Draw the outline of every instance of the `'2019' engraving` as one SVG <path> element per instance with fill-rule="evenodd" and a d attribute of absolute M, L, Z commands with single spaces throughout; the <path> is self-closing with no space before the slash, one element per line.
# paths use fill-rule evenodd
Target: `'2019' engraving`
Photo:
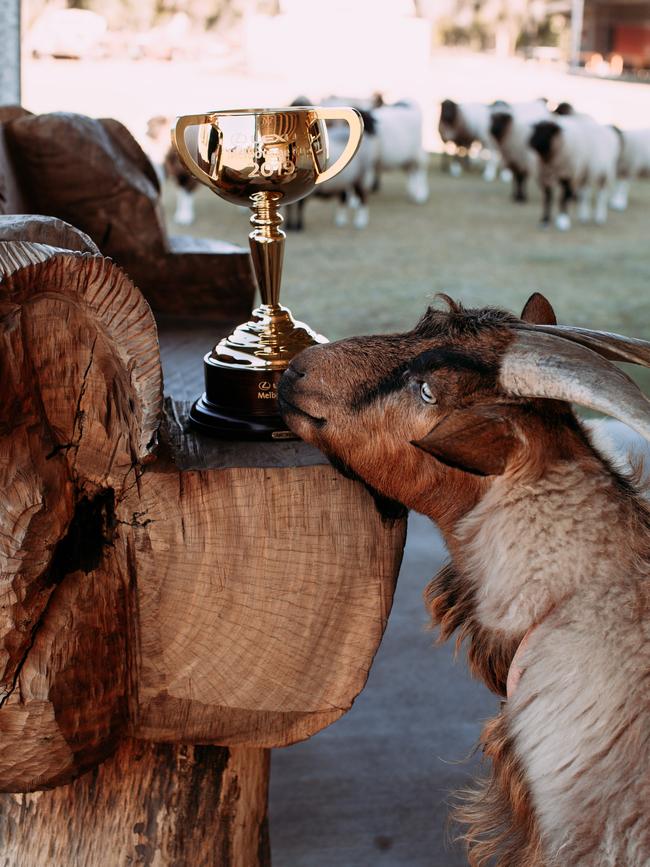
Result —
<path fill-rule="evenodd" d="M 288 137 L 278 134 L 268 134 L 263 136 L 255 142 L 254 153 L 256 163 L 248 177 L 262 176 L 267 177 L 276 174 L 292 175 L 297 168 L 290 155 L 290 143 Z"/>

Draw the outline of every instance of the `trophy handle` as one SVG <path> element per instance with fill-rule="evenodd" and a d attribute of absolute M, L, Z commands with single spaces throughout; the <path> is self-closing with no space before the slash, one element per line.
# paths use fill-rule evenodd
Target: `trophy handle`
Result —
<path fill-rule="evenodd" d="M 171 133 L 172 141 L 182 161 L 188 170 L 201 182 L 213 190 L 214 184 L 213 179 L 202 169 L 197 164 L 190 154 L 185 141 L 185 131 L 189 127 L 213 122 L 213 115 L 205 114 L 198 115 L 188 115 L 177 118 L 176 126 L 172 128 Z"/>
<path fill-rule="evenodd" d="M 314 109 L 318 118 L 324 120 L 345 120 L 350 128 L 350 137 L 343 152 L 333 165 L 320 174 L 316 180 L 316 185 L 323 183 L 337 175 L 352 159 L 355 155 L 361 142 L 364 126 L 362 117 L 356 109 L 343 107 L 319 107 Z"/>

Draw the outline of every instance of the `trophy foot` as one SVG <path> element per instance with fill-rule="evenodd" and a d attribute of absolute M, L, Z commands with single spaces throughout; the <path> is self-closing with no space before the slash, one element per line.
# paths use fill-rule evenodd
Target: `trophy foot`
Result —
<path fill-rule="evenodd" d="M 231 415 L 215 404 L 209 401 L 205 393 L 193 403 L 189 414 L 189 418 L 193 426 L 201 432 L 208 435 L 224 439 L 241 440 L 277 440 L 298 439 L 287 427 L 279 415 L 272 415 L 265 417 L 248 418 Z"/>

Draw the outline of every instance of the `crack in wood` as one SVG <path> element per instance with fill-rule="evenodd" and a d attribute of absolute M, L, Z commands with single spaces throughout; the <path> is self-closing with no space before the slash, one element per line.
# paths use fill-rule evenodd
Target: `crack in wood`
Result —
<path fill-rule="evenodd" d="M 97 568 L 103 556 L 104 549 L 112 544 L 115 525 L 115 498 L 113 489 L 107 489 L 97 494 L 94 498 L 82 497 L 77 504 L 66 533 L 55 546 L 50 562 L 45 572 L 44 588 L 50 587 L 54 588 L 50 594 L 39 616 L 33 625 L 28 643 L 17 663 L 11 681 L 11 687 L 4 686 L 0 694 L 0 710 L 18 687 L 22 671 L 34 646 L 39 630 L 45 621 L 53 603 L 57 589 L 68 575 L 80 571 L 87 575 Z"/>

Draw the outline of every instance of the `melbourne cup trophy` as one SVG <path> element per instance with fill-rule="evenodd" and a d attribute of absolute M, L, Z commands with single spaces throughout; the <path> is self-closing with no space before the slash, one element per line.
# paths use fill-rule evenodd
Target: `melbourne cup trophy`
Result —
<path fill-rule="evenodd" d="M 291 204 L 308 195 L 315 187 L 338 174 L 356 154 L 363 132 L 363 122 L 357 110 L 345 107 L 326 108 L 307 106 L 284 109 L 253 109 L 220 111 L 179 117 L 171 136 L 183 163 L 194 176 L 227 202 L 250 207 L 253 230 L 249 236 L 252 261 L 261 297 L 261 304 L 253 311 L 249 321 L 237 327 L 231 335 L 221 341 L 204 357 L 205 391 L 192 406 L 190 418 L 202 431 L 229 438 L 270 439 L 290 436 L 278 412 L 276 385 L 293 357 L 310 345 L 327 342 L 326 338 L 293 317 L 289 309 L 279 303 L 285 234 L 281 229 L 280 206 Z M 350 136 L 343 152 L 333 165 L 328 166 L 328 143 L 326 125 L 327 120 L 348 122 Z"/>

